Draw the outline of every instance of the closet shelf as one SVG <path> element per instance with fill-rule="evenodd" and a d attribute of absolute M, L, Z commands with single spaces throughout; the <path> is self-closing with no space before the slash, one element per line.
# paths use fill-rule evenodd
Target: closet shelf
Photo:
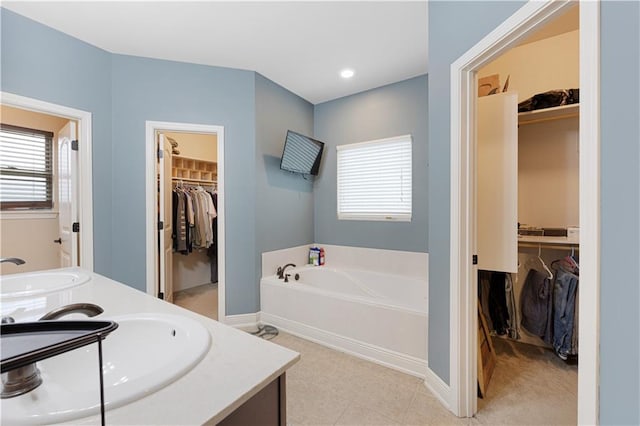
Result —
<path fill-rule="evenodd" d="M 562 236 L 545 236 L 523 235 L 518 235 L 518 243 L 540 245 L 538 244 L 549 245 L 560 245 L 579 246 L 579 240 L 575 238 L 571 238 Z"/>
<path fill-rule="evenodd" d="M 215 183 L 217 176 L 217 164 L 216 162 L 183 157 L 174 155 L 172 158 L 172 178 L 177 179 L 207 183 Z"/>
<path fill-rule="evenodd" d="M 565 119 L 570 118 L 579 117 L 579 104 L 570 104 L 561 106 L 525 112 L 518 113 L 518 123 L 521 125 L 532 124 L 549 121 Z"/>

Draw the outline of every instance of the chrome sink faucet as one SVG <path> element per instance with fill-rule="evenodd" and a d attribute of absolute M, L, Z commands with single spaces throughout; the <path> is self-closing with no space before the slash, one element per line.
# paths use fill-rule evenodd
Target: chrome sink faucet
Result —
<path fill-rule="evenodd" d="M 16 265 L 21 265 L 26 263 L 23 259 L 12 257 L 8 258 L 0 258 L 0 263 L 12 263 Z"/>
<path fill-rule="evenodd" d="M 2 399 L 15 397 L 31 391 L 39 386 L 42 382 L 42 378 L 35 362 L 28 365 L 1 374 L 2 387 L 0 395 Z M 55 320 L 67 315 L 74 313 L 82 313 L 90 317 L 95 316 L 103 312 L 103 309 L 97 305 L 89 303 L 76 303 L 57 308 L 44 315 L 40 320 Z M 15 321 L 11 316 L 2 317 L 2 324 L 14 323 Z"/>

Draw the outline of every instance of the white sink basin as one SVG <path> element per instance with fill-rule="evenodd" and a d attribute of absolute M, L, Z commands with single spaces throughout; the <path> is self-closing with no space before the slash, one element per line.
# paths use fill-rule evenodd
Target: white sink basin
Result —
<path fill-rule="evenodd" d="M 0 298 L 4 300 L 14 298 L 33 297 L 48 293 L 64 290 L 86 283 L 92 278 L 89 275 L 81 271 L 46 271 L 44 272 L 23 273 L 11 275 L 7 275 L 0 277 Z"/>
<path fill-rule="evenodd" d="M 95 319 L 116 321 L 120 326 L 103 340 L 103 367 L 106 410 L 124 405 L 149 394 L 180 378 L 201 360 L 210 346 L 209 332 L 197 321 L 181 316 L 162 314 L 134 314 L 114 317 L 100 316 Z M 2 400 L 2 422 L 8 424 L 47 424 L 68 421 L 100 413 L 100 393 L 97 343 L 37 363 L 43 378 L 43 384 L 31 392 L 17 397 Z"/>

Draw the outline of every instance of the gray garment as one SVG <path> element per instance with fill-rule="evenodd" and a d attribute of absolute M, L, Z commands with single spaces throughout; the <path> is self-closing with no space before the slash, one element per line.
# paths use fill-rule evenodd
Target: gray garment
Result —
<path fill-rule="evenodd" d="M 519 327 L 517 317 L 518 319 L 518 314 L 515 299 L 514 286 L 511 274 L 507 273 L 506 276 L 505 291 L 506 295 L 507 309 L 509 316 L 507 334 L 511 339 L 520 339 Z"/>
<path fill-rule="evenodd" d="M 534 269 L 530 269 L 525 280 L 522 291 L 520 301 L 521 311 L 522 317 L 521 324 L 524 329 L 533 334 L 540 337 L 547 336 L 549 317 L 549 304 L 551 300 L 551 285 L 547 275 Z"/>

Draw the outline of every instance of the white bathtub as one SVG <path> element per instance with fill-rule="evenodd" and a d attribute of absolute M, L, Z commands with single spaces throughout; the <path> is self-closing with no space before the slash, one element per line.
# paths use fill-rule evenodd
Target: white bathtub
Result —
<path fill-rule="evenodd" d="M 411 277 L 351 269 L 306 266 L 302 268 L 286 269 L 291 274 L 288 284 L 274 276 L 263 277 L 261 281 L 261 322 L 271 324 L 285 331 L 423 378 L 426 372 L 427 348 L 427 281 Z M 297 273 L 300 280 L 294 280 Z"/>

